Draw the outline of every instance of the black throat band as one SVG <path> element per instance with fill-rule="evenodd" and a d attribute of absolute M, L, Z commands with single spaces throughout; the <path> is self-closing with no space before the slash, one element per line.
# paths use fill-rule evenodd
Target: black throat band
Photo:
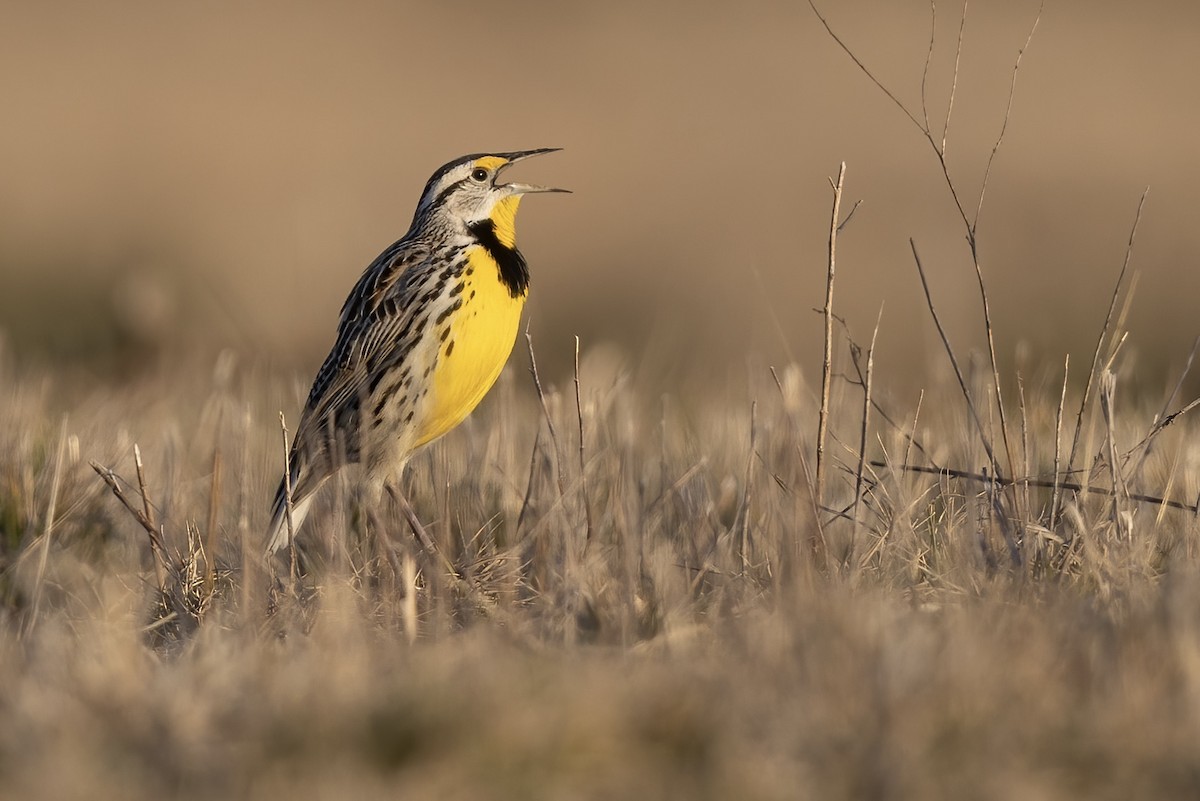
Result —
<path fill-rule="evenodd" d="M 514 247 L 510 247 L 502 243 L 496 235 L 494 224 L 489 218 L 469 225 L 470 232 L 498 265 L 500 280 L 515 299 L 526 294 L 529 283 L 529 273 L 526 261 L 520 252 Z"/>

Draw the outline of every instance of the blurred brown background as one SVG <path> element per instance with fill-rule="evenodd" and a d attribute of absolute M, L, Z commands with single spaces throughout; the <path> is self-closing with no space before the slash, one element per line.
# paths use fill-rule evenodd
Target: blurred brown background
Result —
<path fill-rule="evenodd" d="M 830 194 L 826 178 L 848 162 L 847 198 L 864 203 L 841 241 L 839 306 L 864 341 L 884 299 L 880 380 L 914 384 L 939 354 L 906 243 L 916 238 L 957 347 L 980 345 L 978 299 L 962 233 L 928 144 L 827 37 L 806 3 L 484 3 L 462 0 L 437 4 L 361 3 L 6 3 L 0 17 L 0 324 L 17 355 L 107 364 L 123 351 L 153 352 L 155 343 L 236 347 L 274 364 L 306 373 L 325 355 L 343 297 L 363 267 L 406 229 L 422 183 L 440 163 L 467 152 L 559 145 L 566 151 L 520 167 L 523 178 L 573 188 L 575 195 L 531 198 L 523 207 L 520 236 L 534 273 L 532 328 L 551 372 L 566 371 L 572 333 L 592 347 L 615 342 L 635 365 L 669 365 L 668 375 L 735 369 L 748 357 L 818 364 L 826 233 Z M 1022 66 L 1006 140 L 993 169 L 979 237 L 1004 359 L 1023 348 L 1057 368 L 1068 349 L 1082 371 L 1106 308 L 1141 191 L 1152 187 L 1133 256 L 1141 277 L 1130 326 L 1141 379 L 1156 393 L 1200 331 L 1200 245 L 1197 126 L 1200 121 L 1200 4 L 1057 0 L 1048 5 Z M 950 145 L 951 168 L 971 206 L 1003 115 L 1014 59 L 1039 9 L 1036 1 L 980 0 L 969 7 Z M 931 19 L 927 2 L 823 2 L 834 28 L 901 98 L 916 108 Z M 961 7 L 945 2 L 937 8 L 937 48 L 929 87 L 932 119 L 943 119 Z"/>

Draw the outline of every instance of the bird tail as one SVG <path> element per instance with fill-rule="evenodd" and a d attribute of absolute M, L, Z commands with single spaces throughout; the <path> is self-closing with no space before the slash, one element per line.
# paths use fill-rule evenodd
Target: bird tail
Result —
<path fill-rule="evenodd" d="M 287 484 L 286 480 L 281 480 L 272 509 L 272 518 L 268 532 L 265 554 L 268 558 L 280 550 L 287 547 L 291 539 L 298 535 L 301 526 L 310 509 L 315 493 L 311 492 L 293 497 L 290 516 L 291 522 L 289 527 Z"/>

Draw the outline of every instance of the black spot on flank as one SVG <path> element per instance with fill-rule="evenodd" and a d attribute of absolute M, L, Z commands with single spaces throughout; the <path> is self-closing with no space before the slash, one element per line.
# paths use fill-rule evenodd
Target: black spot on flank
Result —
<path fill-rule="evenodd" d="M 448 317 L 462 306 L 462 299 L 458 299 L 439 314 L 435 321 L 437 325 L 441 325 Z"/>
<path fill-rule="evenodd" d="M 453 350 L 455 342 L 452 339 L 448 344 L 445 351 L 445 356 L 448 357 L 450 356 Z"/>
<path fill-rule="evenodd" d="M 474 268 L 475 267 L 471 266 L 466 269 L 465 274 L 467 276 L 472 276 L 474 273 Z"/>
<path fill-rule="evenodd" d="M 447 294 L 450 297 L 454 297 L 460 294 L 463 290 L 465 286 L 465 282 L 458 282 L 455 286 L 451 288 Z"/>
<path fill-rule="evenodd" d="M 428 378 L 432 370 L 432 366 L 430 366 L 425 368 L 423 375 L 424 378 Z"/>
<path fill-rule="evenodd" d="M 373 415 L 378 421 L 383 410 L 387 404 L 388 398 L 387 394 L 385 394 L 374 407 L 373 411 Z"/>
<path fill-rule="evenodd" d="M 497 264 L 499 269 L 500 279 L 514 298 L 520 297 L 527 292 L 529 281 L 529 273 L 526 261 L 517 248 L 505 246 L 496 236 L 494 223 L 489 219 L 470 224 L 469 230 Z"/>
<path fill-rule="evenodd" d="M 444 342 L 449 335 L 450 331 L 449 327 L 446 327 L 440 332 L 439 337 L 439 341 Z"/>
<path fill-rule="evenodd" d="M 404 421 L 406 424 L 411 422 L 414 415 L 414 411 L 410 410 L 406 415 Z"/>
<path fill-rule="evenodd" d="M 468 296 L 468 300 L 472 300 L 476 297 L 476 292 L 473 288 Z"/>

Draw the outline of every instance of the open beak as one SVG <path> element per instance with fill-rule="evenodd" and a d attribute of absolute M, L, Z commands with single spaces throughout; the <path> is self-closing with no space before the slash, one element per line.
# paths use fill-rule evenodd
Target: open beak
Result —
<path fill-rule="evenodd" d="M 547 192 L 570 193 L 570 190 L 559 188 L 516 182 L 498 185 L 497 188 L 505 188 L 510 194 L 549 193 Z M 562 148 L 540 148 L 538 149 L 499 154 L 508 161 L 498 172 L 502 172 L 517 162 L 540 155 L 559 151 Z"/>

